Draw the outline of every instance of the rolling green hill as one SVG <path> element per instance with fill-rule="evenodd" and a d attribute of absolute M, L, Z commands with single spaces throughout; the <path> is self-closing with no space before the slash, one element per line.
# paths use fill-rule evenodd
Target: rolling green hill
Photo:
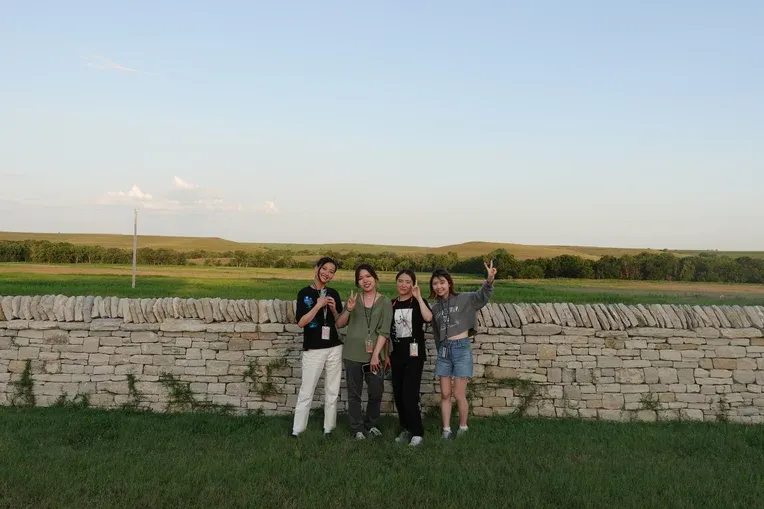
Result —
<path fill-rule="evenodd" d="M 440 253 L 455 252 L 461 257 L 482 255 L 496 249 L 503 248 L 520 260 L 535 258 L 549 258 L 565 254 L 581 256 L 582 258 L 595 260 L 606 255 L 620 256 L 626 254 L 636 254 L 646 251 L 658 252 L 658 249 L 646 249 L 579 246 L 541 246 L 506 243 L 480 242 L 476 241 L 438 247 L 402 246 L 344 243 L 338 244 L 249 243 L 242 243 L 214 237 L 146 236 L 140 235 L 139 240 L 139 247 L 166 248 L 182 251 L 202 250 L 214 252 L 221 252 L 238 250 L 251 251 L 266 249 L 278 249 L 292 251 L 296 253 L 303 252 L 313 255 L 329 251 L 347 252 L 351 251 L 375 253 L 390 251 L 400 254 L 411 253 Z M 111 234 L 4 232 L 0 232 L 0 240 L 45 240 L 53 242 L 65 242 L 82 245 L 99 245 L 105 247 L 132 248 L 132 236 Z M 737 252 L 733 251 L 715 251 L 715 254 L 733 256 L 750 256 L 756 258 L 764 258 L 764 251 Z M 702 250 L 668 250 L 679 256 L 693 255 L 703 252 Z"/>

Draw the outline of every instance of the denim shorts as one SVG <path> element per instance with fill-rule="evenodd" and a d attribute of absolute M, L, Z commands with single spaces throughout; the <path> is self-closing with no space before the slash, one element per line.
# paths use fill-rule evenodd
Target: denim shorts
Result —
<path fill-rule="evenodd" d="M 470 338 L 453 340 L 444 340 L 440 344 L 435 365 L 435 376 L 440 377 L 472 378 L 473 374 L 473 358 Z M 444 347 L 446 351 L 446 356 L 444 359 L 443 352 Z"/>

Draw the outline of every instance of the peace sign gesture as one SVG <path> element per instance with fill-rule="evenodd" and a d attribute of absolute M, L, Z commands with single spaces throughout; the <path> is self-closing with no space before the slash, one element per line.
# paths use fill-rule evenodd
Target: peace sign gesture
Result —
<path fill-rule="evenodd" d="M 350 313 L 355 308 L 357 296 L 354 292 L 355 291 L 351 289 L 350 294 L 347 300 L 346 307 L 346 308 Z"/>
<path fill-rule="evenodd" d="M 415 283 L 412 288 L 412 294 L 415 299 L 419 300 L 421 296 L 421 290 L 418 285 L 419 284 Z"/>
<path fill-rule="evenodd" d="M 497 272 L 497 268 L 494 267 L 493 262 L 493 258 L 488 266 L 484 261 L 484 265 L 487 271 L 488 277 L 487 279 L 489 283 L 493 282 Z"/>

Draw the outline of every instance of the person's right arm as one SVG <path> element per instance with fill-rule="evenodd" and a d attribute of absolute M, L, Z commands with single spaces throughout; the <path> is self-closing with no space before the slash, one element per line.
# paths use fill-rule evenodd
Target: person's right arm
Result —
<path fill-rule="evenodd" d="M 317 301 L 315 306 L 308 311 L 303 299 L 298 297 L 297 304 L 297 314 L 298 320 L 297 325 L 303 328 L 307 326 L 315 317 L 318 312 L 327 304 L 327 297 L 320 297 Z"/>

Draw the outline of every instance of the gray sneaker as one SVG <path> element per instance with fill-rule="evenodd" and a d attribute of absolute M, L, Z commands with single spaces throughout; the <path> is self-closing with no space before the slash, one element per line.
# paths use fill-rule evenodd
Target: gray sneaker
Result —
<path fill-rule="evenodd" d="M 365 440 L 366 438 L 366 437 L 363 432 L 357 432 L 356 434 L 355 432 L 354 438 L 357 440 Z"/>
<path fill-rule="evenodd" d="M 375 427 L 373 427 L 369 429 L 369 435 L 373 438 L 382 436 L 382 432 L 377 428 Z"/>
<path fill-rule="evenodd" d="M 457 432 L 457 438 L 462 437 L 468 434 L 468 429 L 466 428 L 459 428 Z"/>
<path fill-rule="evenodd" d="M 443 440 L 447 440 L 451 438 L 452 434 L 452 431 L 450 430 L 444 430 L 442 433 L 441 437 Z"/>
<path fill-rule="evenodd" d="M 395 440 L 396 443 L 404 443 L 409 441 L 410 435 L 408 431 L 402 431 Z"/>

